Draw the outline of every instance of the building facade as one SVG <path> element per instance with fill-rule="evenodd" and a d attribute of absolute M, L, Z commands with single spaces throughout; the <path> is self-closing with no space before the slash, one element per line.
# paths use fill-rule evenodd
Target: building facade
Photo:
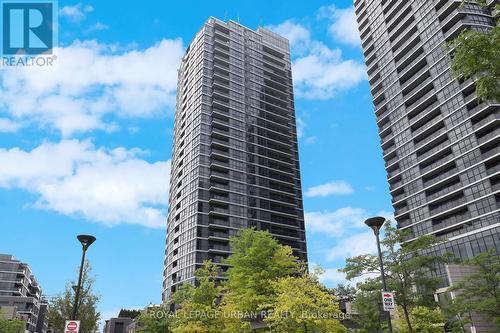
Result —
<path fill-rule="evenodd" d="M 125 333 L 129 332 L 128 327 L 130 325 L 134 322 L 132 318 L 122 317 L 118 317 L 116 318 L 109 318 L 111 319 L 105 321 L 105 324 L 103 329 L 103 333 Z"/>
<path fill-rule="evenodd" d="M 487 32 L 496 24 L 491 8 L 485 8 L 473 3 L 456 0 L 356 0 L 354 3 L 377 121 L 397 224 L 400 229 L 410 229 L 410 240 L 423 235 L 431 235 L 448 240 L 445 244 L 429 249 L 429 253 L 449 251 L 462 258 L 468 258 L 490 248 L 500 249 L 500 131 L 499 104 L 494 101 L 487 102 L 476 99 L 474 80 L 457 80 L 450 70 L 452 51 L 446 45 L 467 28 Z M 443 277 L 443 289 L 451 279 L 443 265 L 436 273 Z M 488 1 L 493 7 L 494 1 Z"/>
<path fill-rule="evenodd" d="M 47 307 L 47 302 L 41 298 L 42 291 L 31 270 L 28 265 L 17 260 L 12 255 L 0 254 L 0 308 L 15 308 L 17 318 L 24 320 L 26 324 L 26 331 L 32 333 L 45 333 L 47 329 L 46 315 Z"/>
<path fill-rule="evenodd" d="M 168 215 L 163 294 L 165 302 L 180 284 L 193 281 L 195 269 L 205 260 L 209 259 L 225 268 L 221 261 L 231 253 L 228 238 L 236 234 L 239 229 L 253 227 L 259 230 L 267 230 L 283 244 L 291 246 L 300 259 L 307 260 L 302 200 L 289 44 L 286 39 L 264 28 L 254 31 L 233 21 L 225 22 L 210 17 L 188 47 L 178 71 L 178 83 Z"/>
<path fill-rule="evenodd" d="M 39 333 L 43 333 L 48 331 L 48 316 L 49 304 L 47 299 L 42 297 L 40 301 L 40 304 L 38 316 L 35 332 Z"/>

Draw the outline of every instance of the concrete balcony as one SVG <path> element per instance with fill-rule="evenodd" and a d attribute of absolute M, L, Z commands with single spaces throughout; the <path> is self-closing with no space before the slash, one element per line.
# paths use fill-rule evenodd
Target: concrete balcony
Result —
<path fill-rule="evenodd" d="M 211 193 L 210 195 L 209 202 L 211 204 L 229 204 L 230 202 L 229 196 L 225 195 L 219 195 Z"/>

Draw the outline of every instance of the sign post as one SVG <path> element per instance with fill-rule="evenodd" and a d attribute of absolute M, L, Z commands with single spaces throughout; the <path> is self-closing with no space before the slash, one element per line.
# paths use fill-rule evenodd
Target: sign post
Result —
<path fill-rule="evenodd" d="M 80 321 L 72 320 L 68 320 L 70 321 L 66 321 L 65 326 L 64 332 L 67 333 L 79 333 Z"/>
<path fill-rule="evenodd" d="M 383 310 L 386 311 L 390 311 L 395 309 L 394 294 L 390 292 L 387 292 L 383 291 L 382 294 L 382 298 Z"/>

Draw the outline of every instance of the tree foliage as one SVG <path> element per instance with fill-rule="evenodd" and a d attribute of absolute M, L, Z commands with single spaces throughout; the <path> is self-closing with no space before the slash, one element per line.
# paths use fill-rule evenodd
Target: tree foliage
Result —
<path fill-rule="evenodd" d="M 310 332 L 337 333 L 345 332 L 338 320 L 340 316 L 337 298 L 319 283 L 316 275 L 309 275 L 293 254 L 291 248 L 280 244 L 267 232 L 248 229 L 240 232 L 239 236 L 231 238 L 232 254 L 226 262 L 231 265 L 224 276 L 225 280 L 219 284 L 221 276 L 217 266 L 209 261 L 196 271 L 196 285 L 186 284 L 173 295 L 172 300 L 178 307 L 168 329 L 161 333 L 251 333 L 251 322 L 258 322 L 272 328 L 274 332 Z M 292 314 L 297 316 L 278 316 L 277 314 Z M 150 332 L 154 333 L 159 332 L 151 328 Z M 324 317 L 318 318 L 321 313 Z"/>
<path fill-rule="evenodd" d="M 336 287 L 329 290 L 331 294 L 335 295 L 337 297 L 342 300 L 353 300 L 355 297 L 357 292 L 356 288 L 351 286 L 340 283 L 336 286 Z"/>
<path fill-rule="evenodd" d="M 423 306 L 417 306 L 412 309 L 410 314 L 412 321 L 413 328 L 413 332 L 418 333 L 444 333 L 444 327 L 446 321 L 440 309 L 438 308 L 431 308 Z M 403 327 L 404 328 L 399 329 L 398 333 L 405 333 L 409 332 L 407 328 Z"/>
<path fill-rule="evenodd" d="M 157 306 L 153 307 L 149 307 L 143 311 L 141 313 L 138 317 L 137 327 L 136 331 L 139 333 L 172 333 L 172 328 L 174 324 L 174 320 L 173 317 L 165 306 Z"/>
<path fill-rule="evenodd" d="M 131 318 L 133 319 L 137 317 L 141 314 L 141 312 L 140 310 L 130 309 L 121 309 L 118 315 L 118 317 L 123 318 Z"/>
<path fill-rule="evenodd" d="M 91 276 L 91 267 L 87 260 L 84 265 L 82 280 L 82 286 L 80 294 L 80 298 L 78 306 L 77 319 L 81 321 L 80 328 L 80 333 L 94 333 L 98 327 L 98 323 L 100 319 L 100 313 L 96 310 L 99 300 L 99 296 L 93 292 L 94 280 Z M 72 314 L 75 293 L 72 287 L 78 283 L 74 281 L 70 281 L 66 285 L 65 291 L 50 301 L 48 316 L 48 323 L 51 328 L 57 332 L 62 332 L 64 329 L 65 321 L 70 319 Z"/>
<path fill-rule="evenodd" d="M 25 323 L 23 320 L 17 319 L 5 319 L 0 316 L 0 333 L 24 333 L 25 329 Z"/>
<path fill-rule="evenodd" d="M 297 277 L 291 276 L 283 277 L 270 283 L 274 296 L 270 303 L 261 305 L 263 309 L 271 309 L 265 320 L 273 331 L 294 333 L 311 332 L 336 333 L 347 332 L 346 328 L 340 324 L 339 320 L 343 317 L 338 305 L 338 299 L 323 288 L 318 281 L 317 274 L 310 274 L 305 273 Z"/>
<path fill-rule="evenodd" d="M 246 229 L 241 231 L 237 237 L 232 237 L 230 242 L 233 253 L 228 259 L 226 263 L 232 266 L 227 273 L 227 279 L 224 283 L 224 287 L 227 291 L 232 304 L 240 311 L 258 311 L 261 304 L 268 302 L 273 293 L 270 281 L 283 277 L 298 273 L 300 268 L 297 258 L 293 256 L 293 252 L 291 248 L 287 246 L 283 246 L 267 232 L 263 231 L 257 231 L 253 229 Z"/>
<path fill-rule="evenodd" d="M 456 76 L 467 79 L 472 78 L 476 81 L 476 92 L 479 98 L 483 100 L 491 100 L 500 101 L 500 28 L 497 23 L 496 26 L 488 33 L 472 29 L 468 29 L 462 32 L 450 45 L 454 50 L 454 54 L 452 64 L 452 69 Z M 486 5 L 485 1 L 478 1 L 482 5 Z M 470 5 L 465 2 L 464 5 Z"/>
<path fill-rule="evenodd" d="M 203 266 L 195 272 L 197 283 L 197 287 L 190 284 L 185 284 L 179 291 L 174 294 L 173 302 L 180 305 L 180 309 L 176 312 L 177 321 L 173 333 L 219 333 L 223 331 L 223 323 L 219 315 L 218 299 L 221 294 L 221 287 L 217 285 L 216 281 L 219 277 L 218 267 L 210 261 L 205 261 Z"/>
<path fill-rule="evenodd" d="M 457 314 L 463 314 L 471 311 L 483 314 L 492 321 L 500 328 L 500 256 L 493 250 L 483 253 L 463 262 L 463 264 L 472 267 L 474 272 L 466 277 L 460 282 L 453 285 L 450 289 L 456 296 L 450 308 L 451 312 Z"/>
<path fill-rule="evenodd" d="M 353 318 L 353 320 L 359 327 L 360 333 L 369 333 L 382 332 L 387 327 L 386 322 L 381 320 L 381 300 L 380 296 L 381 284 L 379 280 L 375 279 L 368 279 L 364 282 L 358 284 L 358 287 L 353 304 L 353 308 L 356 314 Z"/>
<path fill-rule="evenodd" d="M 384 230 L 384 237 L 381 243 L 383 247 L 383 258 L 386 271 L 387 288 L 395 293 L 395 302 L 401 307 L 409 333 L 414 332 L 410 315 L 412 309 L 420 305 L 433 305 L 433 294 L 440 282 L 440 278 L 432 277 L 431 273 L 439 262 L 444 262 L 448 259 L 444 256 L 420 255 L 422 251 L 438 243 L 434 236 L 423 236 L 404 244 L 409 235 L 408 231 L 395 229 L 390 223 L 386 223 Z M 353 279 L 366 274 L 380 274 L 378 256 L 367 254 L 347 259 L 345 268 L 341 271 L 346 273 L 347 280 Z"/>

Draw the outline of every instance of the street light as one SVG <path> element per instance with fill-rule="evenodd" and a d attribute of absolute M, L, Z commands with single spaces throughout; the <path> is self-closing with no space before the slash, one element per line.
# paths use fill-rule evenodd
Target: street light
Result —
<path fill-rule="evenodd" d="M 368 218 L 365 222 L 366 225 L 370 227 L 373 231 L 376 237 L 378 253 L 379 260 L 381 272 L 383 291 L 386 292 L 387 290 L 383 262 L 379 236 L 380 230 L 384 223 L 386 219 L 383 217 L 371 217 L 373 218 Z M 389 312 L 388 319 L 388 333 L 392 333 L 392 325 L 391 318 Z"/>
<path fill-rule="evenodd" d="M 88 235 L 78 235 L 77 237 L 78 241 L 82 244 L 82 256 L 80 268 L 79 273 L 78 283 L 76 287 L 75 297 L 73 307 L 72 315 L 71 320 L 76 320 L 77 310 L 80 294 L 82 279 L 83 270 L 85 259 L 86 252 L 88 248 L 96 239 L 94 236 Z"/>

